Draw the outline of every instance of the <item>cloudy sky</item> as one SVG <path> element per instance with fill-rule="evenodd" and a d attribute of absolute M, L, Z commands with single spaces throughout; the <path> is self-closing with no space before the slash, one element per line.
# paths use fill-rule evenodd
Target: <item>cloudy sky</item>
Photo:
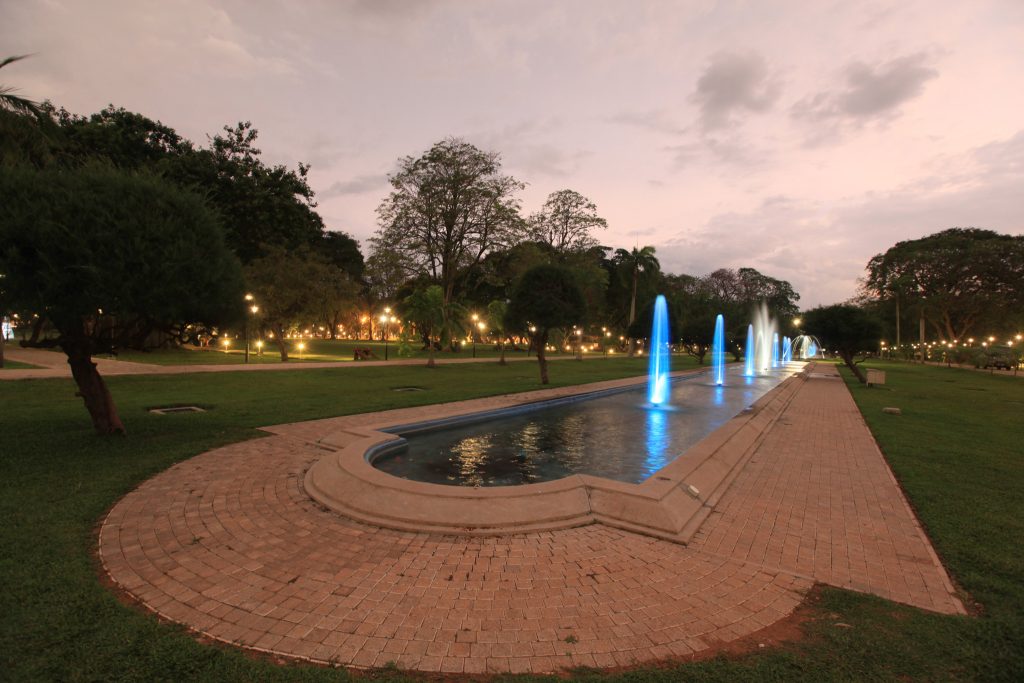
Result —
<path fill-rule="evenodd" d="M 110 102 L 161 120 L 198 143 L 227 123 L 250 119 L 261 132 L 261 147 L 270 162 L 312 162 L 311 176 L 326 224 L 364 241 L 375 229 L 375 208 L 388 191 L 386 178 L 400 156 L 417 155 L 445 136 L 460 136 L 484 149 L 501 152 L 506 171 L 529 184 L 522 197 L 525 212 L 535 211 L 550 192 L 569 187 L 591 197 L 610 224 L 601 241 L 611 246 L 655 245 L 666 271 L 702 274 L 719 267 L 749 266 L 792 282 L 808 306 L 852 297 L 867 259 L 897 242 L 957 225 L 1024 234 L 1024 3 L 1020 0 L 897 0 L 892 2 L 555 0 L 330 0 L 293 2 L 162 0 L 0 0 L 0 56 L 33 53 L 32 58 L 3 69 L 2 82 L 35 99 L 49 99 L 78 113 L 91 113 Z"/>

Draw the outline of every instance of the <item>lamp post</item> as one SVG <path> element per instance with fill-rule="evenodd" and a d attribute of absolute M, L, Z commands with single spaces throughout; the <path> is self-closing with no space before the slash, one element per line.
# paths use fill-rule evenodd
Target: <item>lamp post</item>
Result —
<path fill-rule="evenodd" d="M 473 358 L 476 358 L 476 332 L 474 328 L 478 326 L 479 316 L 476 312 L 471 315 L 472 322 L 472 326 L 470 334 L 472 340 L 473 354 Z"/>
<path fill-rule="evenodd" d="M 478 321 L 477 326 L 482 342 L 482 337 L 487 327 L 483 321 Z M 474 341 L 474 352 L 473 357 L 476 358 L 476 352 L 475 339 Z"/>
<path fill-rule="evenodd" d="M 390 315 L 391 307 L 385 307 L 385 314 L 381 315 L 379 319 L 384 328 L 383 332 L 385 347 L 385 361 L 388 361 L 388 348 L 389 324 L 396 322 L 396 318 L 392 315 Z"/>
<path fill-rule="evenodd" d="M 244 324 L 244 330 L 245 350 L 244 361 L 247 365 L 249 361 L 249 320 L 247 315 Z M 250 303 L 254 300 L 254 296 L 250 293 L 246 293 L 244 297 L 245 301 Z M 250 309 L 254 315 L 257 309 L 253 304 Z"/>

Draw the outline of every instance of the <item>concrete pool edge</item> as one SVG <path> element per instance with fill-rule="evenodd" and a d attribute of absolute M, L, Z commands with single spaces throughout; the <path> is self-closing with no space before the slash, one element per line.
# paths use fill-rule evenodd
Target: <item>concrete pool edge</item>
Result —
<path fill-rule="evenodd" d="M 688 450 L 686 456 L 678 458 L 641 484 L 629 484 L 580 473 L 555 481 L 507 487 L 464 488 L 406 480 L 377 470 L 370 463 L 367 453 L 400 438 L 384 430 L 399 424 L 400 417 L 381 413 L 381 419 L 364 426 L 333 431 L 315 443 L 329 452 L 309 468 L 304 477 L 305 492 L 321 505 L 357 521 L 404 531 L 480 536 L 491 536 L 563 529 L 595 522 L 680 543 L 687 543 L 710 513 L 740 468 L 784 410 L 807 377 L 805 366 Z M 482 406 L 488 399 L 431 406 L 434 419 L 465 417 L 538 402 L 537 392 L 504 396 L 501 406 Z M 576 396 L 644 383 L 641 378 L 578 386 L 556 398 Z M 703 371 L 674 373 L 678 377 L 691 376 Z"/>

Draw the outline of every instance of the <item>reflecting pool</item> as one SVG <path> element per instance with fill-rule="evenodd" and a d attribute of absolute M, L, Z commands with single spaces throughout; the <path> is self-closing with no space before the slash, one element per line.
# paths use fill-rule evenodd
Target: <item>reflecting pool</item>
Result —
<path fill-rule="evenodd" d="M 397 448 L 389 449 L 375 458 L 372 465 L 389 474 L 418 481 L 459 486 L 507 486 L 554 480 L 573 474 L 588 474 L 631 483 L 641 483 L 754 402 L 794 372 L 794 368 L 774 370 L 764 376 L 740 378 L 743 368 L 735 365 L 727 371 L 735 380 L 716 387 L 709 373 L 673 380 L 668 405 L 654 406 L 647 402 L 646 386 L 594 398 L 553 405 L 532 406 L 479 421 L 408 433 L 398 432 L 406 441 Z"/>

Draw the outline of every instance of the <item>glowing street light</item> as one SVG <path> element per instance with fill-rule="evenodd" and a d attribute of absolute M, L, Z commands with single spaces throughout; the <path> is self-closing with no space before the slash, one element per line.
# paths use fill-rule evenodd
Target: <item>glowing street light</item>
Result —
<path fill-rule="evenodd" d="M 486 324 L 482 321 L 477 320 L 478 316 L 474 313 L 473 318 L 476 322 L 476 326 L 479 332 L 481 339 L 486 328 Z M 476 358 L 476 338 L 474 335 L 473 342 L 473 358 Z"/>
<path fill-rule="evenodd" d="M 250 348 L 249 339 L 249 324 L 250 322 L 247 316 L 244 325 L 245 353 L 245 363 L 249 363 Z M 250 293 L 245 295 L 244 299 L 251 304 L 247 307 L 253 317 L 259 312 L 259 306 L 254 303 L 254 296 Z"/>
<path fill-rule="evenodd" d="M 391 310 L 389 306 L 384 309 L 386 313 L 379 317 L 379 321 L 384 327 L 385 355 L 385 361 L 388 360 L 389 325 L 397 321 L 396 317 L 390 314 Z"/>
<path fill-rule="evenodd" d="M 300 360 L 302 360 L 303 353 L 307 345 L 303 342 L 299 342 L 297 346 L 299 353 Z"/>

